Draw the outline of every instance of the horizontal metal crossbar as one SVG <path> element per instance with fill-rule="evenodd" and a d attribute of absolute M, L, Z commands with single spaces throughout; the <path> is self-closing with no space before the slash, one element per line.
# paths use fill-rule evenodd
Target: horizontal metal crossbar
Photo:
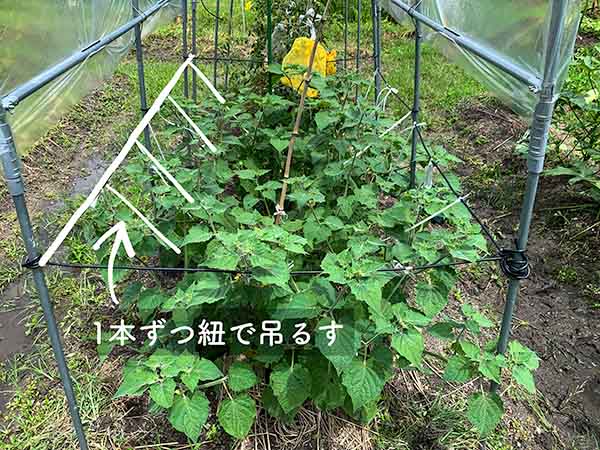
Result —
<path fill-rule="evenodd" d="M 474 54 L 522 82 L 529 86 L 535 92 L 540 92 L 542 85 L 542 79 L 538 76 L 518 66 L 496 51 L 457 32 L 456 31 L 446 27 L 420 12 L 412 6 L 400 0 L 390 0 L 392 4 L 396 5 L 414 19 L 424 24 L 458 46 Z"/>
<path fill-rule="evenodd" d="M 99 39 L 87 45 L 80 50 L 26 82 L 22 84 L 3 97 L 1 103 L 2 107 L 6 110 L 11 110 L 28 97 L 54 80 L 102 50 L 108 45 L 131 30 L 137 25 L 143 22 L 156 13 L 164 7 L 170 4 L 170 0 L 159 0 L 158 2 L 136 17 L 119 28 Z"/>

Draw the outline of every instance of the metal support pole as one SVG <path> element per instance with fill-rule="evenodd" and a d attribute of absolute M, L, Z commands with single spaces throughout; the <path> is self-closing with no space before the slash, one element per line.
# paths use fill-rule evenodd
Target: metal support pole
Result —
<path fill-rule="evenodd" d="M 356 48 L 355 63 L 356 65 L 355 70 L 358 74 L 360 70 L 360 60 L 361 38 L 361 27 L 362 5 L 362 0 L 357 0 L 357 29 L 356 44 Z M 359 92 L 359 88 L 360 87 L 356 86 L 355 95 L 355 101 L 358 101 Z"/>
<path fill-rule="evenodd" d="M 528 175 L 527 184 L 520 216 L 520 221 L 517 245 L 517 250 L 526 251 L 540 176 L 543 170 L 545 155 L 554 108 L 558 95 L 556 87 L 559 71 L 560 46 L 564 32 L 565 20 L 568 0 L 553 0 L 552 7 L 552 17 L 545 61 L 544 80 L 532 123 L 527 165 L 528 165 Z M 498 353 L 502 354 L 506 352 L 509 340 L 514 309 L 519 291 L 520 283 L 519 279 L 510 279 L 497 349 Z M 493 382 L 490 389 L 495 392 L 498 386 Z"/>
<path fill-rule="evenodd" d="M 189 55 L 188 52 L 188 29 L 187 25 L 188 19 L 188 0 L 181 0 L 182 29 L 182 60 L 186 61 Z M 188 68 L 186 67 L 183 74 L 184 85 L 183 88 L 184 97 L 189 98 L 189 87 Z"/>
<path fill-rule="evenodd" d="M 139 22 L 134 29 L 137 67 L 140 102 L 141 115 L 144 116 L 148 110 L 147 101 L 143 55 L 142 40 L 142 27 Z M 151 150 L 150 130 L 148 126 L 144 130 L 144 143 L 147 149 Z M 139 14 L 139 0 L 132 0 L 133 17 L 136 18 Z"/>
<path fill-rule="evenodd" d="M 214 49 L 213 58 L 214 56 L 213 63 L 213 83 L 216 88 L 217 85 L 217 74 L 218 60 L 219 54 L 218 56 L 219 30 L 220 0 L 216 0 L 215 26 L 214 31 Z"/>
<path fill-rule="evenodd" d="M 227 53 L 227 59 L 225 65 L 224 81 L 225 91 L 229 90 L 228 89 L 229 83 L 229 70 L 231 62 L 231 46 L 233 27 L 234 2 L 235 0 L 230 0 L 229 7 L 228 27 L 227 34 L 228 35 L 226 51 Z"/>
<path fill-rule="evenodd" d="M 357 0 L 357 25 L 356 48 L 356 53 L 355 57 L 356 61 L 356 72 L 359 73 L 360 63 L 361 37 L 361 27 L 362 5 L 362 0 Z"/>
<path fill-rule="evenodd" d="M 14 203 L 23 239 L 27 253 L 27 261 L 32 262 L 36 261 L 39 255 L 34 242 L 33 231 L 26 205 L 24 193 L 24 185 L 20 167 L 21 166 L 4 108 L 0 107 L 0 157 L 7 186 Z M 33 279 L 39 296 L 41 305 L 47 325 L 48 333 L 54 353 L 73 424 L 79 444 L 80 450 L 87 450 L 88 448 L 73 389 L 72 382 L 67 365 L 59 333 L 43 271 L 40 267 L 34 264 L 32 268 Z"/>
<path fill-rule="evenodd" d="M 268 67 L 273 62 L 272 43 L 272 0 L 267 0 L 267 57 Z M 268 70 L 268 82 L 269 92 L 272 93 L 272 79 L 270 70 Z"/>
<path fill-rule="evenodd" d="M 541 80 L 537 75 L 513 62 L 508 58 L 494 49 L 469 38 L 452 29 L 448 28 L 441 24 L 434 21 L 427 16 L 420 13 L 414 5 L 414 1 L 412 6 L 401 0 L 389 0 L 391 4 L 399 7 L 411 17 L 432 29 L 455 45 L 470 52 L 526 84 L 533 90 L 538 93 L 541 88 Z"/>
<path fill-rule="evenodd" d="M 192 0 L 192 33 L 191 37 L 192 41 L 191 50 L 193 55 L 197 56 L 197 0 Z M 192 99 L 195 104 L 197 100 L 197 76 L 196 71 L 192 71 Z"/>
<path fill-rule="evenodd" d="M 345 72 L 347 70 L 348 52 L 348 34 L 349 12 L 349 0 L 344 0 L 344 28 L 343 32 L 344 46 L 344 57 L 343 66 Z"/>
<path fill-rule="evenodd" d="M 371 0 L 372 15 L 373 37 L 373 58 L 375 70 L 374 80 L 375 82 L 375 104 L 377 105 L 379 99 L 379 95 L 381 91 L 380 56 L 381 47 L 380 42 L 380 12 L 378 0 Z"/>
<path fill-rule="evenodd" d="M 418 143 L 418 132 L 416 127 L 419 122 L 420 102 L 421 65 L 422 28 L 420 20 L 415 20 L 415 53 L 414 76 L 414 87 L 413 102 L 412 117 L 413 125 L 411 141 L 410 177 L 409 184 L 409 188 L 411 189 L 415 188 L 416 182 L 417 147 Z M 418 13 L 421 9 L 421 0 L 414 0 L 418 2 L 415 8 Z"/>
<path fill-rule="evenodd" d="M 109 33 L 96 41 L 89 43 L 83 48 L 75 52 L 61 61 L 45 70 L 26 82 L 17 87 L 3 97 L 2 96 L 1 103 L 3 108 L 9 111 L 13 109 L 21 102 L 40 89 L 83 62 L 96 55 L 110 44 L 133 29 L 137 23 L 143 22 L 169 4 L 169 0 L 160 0 L 135 19 L 128 22 L 112 32 Z"/>

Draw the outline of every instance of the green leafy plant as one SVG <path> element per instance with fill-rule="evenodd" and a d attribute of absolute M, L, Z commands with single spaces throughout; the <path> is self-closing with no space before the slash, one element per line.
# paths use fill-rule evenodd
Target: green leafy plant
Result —
<path fill-rule="evenodd" d="M 582 19 L 581 24 L 580 31 L 586 34 L 600 38 L 600 18 L 596 18 L 585 16 Z"/>
<path fill-rule="evenodd" d="M 600 202 L 600 85 L 597 78 L 600 73 L 600 45 L 593 47 L 580 49 L 571 68 L 564 93 L 561 96 L 557 112 L 563 123 L 563 129 L 564 137 L 558 142 L 560 153 L 564 153 L 563 147 L 568 148 L 562 159 L 561 165 L 548 171 L 548 175 L 557 176 L 569 176 L 569 184 L 580 184 L 585 187 L 585 191 L 595 202 Z"/>
<path fill-rule="evenodd" d="M 217 270 L 139 279 L 134 273 L 119 273 L 130 282 L 120 295 L 122 312 L 142 326 L 163 319 L 155 344 L 145 341 L 138 356 L 127 363 L 118 396 L 149 395 L 153 411 L 166 410 L 172 426 L 196 441 L 211 411 L 208 392 L 221 389 L 223 400 L 216 407 L 216 416 L 223 429 L 236 439 L 246 436 L 254 422 L 258 401 L 270 415 L 289 421 L 307 401 L 324 410 L 340 409 L 366 423 L 374 417 L 384 386 L 398 368 L 428 372 L 426 360 L 443 361 L 446 381 L 463 383 L 475 379 L 500 382 L 504 374 L 529 391 L 535 389 L 531 373 L 538 365 L 536 354 L 513 341 L 508 356 L 496 355 L 494 341 L 480 345 L 481 331 L 493 323 L 472 305 L 462 304 L 458 315 L 444 312 L 458 275 L 451 266 L 425 271 L 414 267 L 459 261 L 476 262 L 486 251 L 486 243 L 466 208 L 459 203 L 437 216 L 436 222 L 422 221 L 456 200 L 454 195 L 436 173 L 431 187 L 425 185 L 426 170 L 418 170 L 419 188 L 408 190 L 407 166 L 411 149 L 404 134 L 383 133 L 394 121 L 375 110 L 368 98 L 353 99 L 357 88 L 367 92 L 371 85 L 351 74 L 324 79 L 316 76 L 312 83 L 321 95 L 306 101 L 304 119 L 297 139 L 285 211 L 276 210 L 283 164 L 295 111 L 295 93 L 259 94 L 245 88 L 229 96 L 225 109 L 208 99 L 199 105 L 186 104 L 189 113 L 220 150 L 211 154 L 187 129 L 174 111 L 164 110 L 169 124 L 159 133 L 164 147 L 162 162 L 194 198 L 194 204 L 187 203 L 135 154 L 112 183 L 151 216 L 160 231 L 183 249 L 181 256 L 165 250 L 115 197 L 103 194 L 80 231 L 91 242 L 117 220 L 126 220 L 133 245 L 144 263 Z M 170 333 L 182 326 L 198 327 L 210 320 L 221 320 L 228 331 L 240 321 L 258 324 L 275 319 L 282 322 L 283 345 L 267 346 L 256 333 L 247 337 L 248 345 L 226 333 L 223 346 L 199 345 L 198 338 L 177 346 Z M 499 396 L 476 392 L 469 402 L 468 418 L 484 434 L 495 428 L 504 408 Z M 300 346 L 292 338 L 300 321 L 312 335 L 309 342 Z M 435 158 L 443 167 L 457 161 L 441 147 L 431 147 Z M 427 350 L 431 339 L 443 343 L 444 355 Z M 332 323 L 340 324 L 333 344 L 324 329 Z M 274 224 L 274 213 L 284 214 L 281 225 Z M 458 178 L 448 174 L 457 189 Z M 429 159 L 420 157 L 423 168 Z"/>

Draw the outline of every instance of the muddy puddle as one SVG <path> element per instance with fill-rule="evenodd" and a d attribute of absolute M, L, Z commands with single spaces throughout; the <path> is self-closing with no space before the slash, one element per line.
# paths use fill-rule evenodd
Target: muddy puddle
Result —
<path fill-rule="evenodd" d="M 16 354 L 28 353 L 31 350 L 33 343 L 32 337 L 28 335 L 26 327 L 27 321 L 32 305 L 29 295 L 26 292 L 24 284 L 20 279 L 6 288 L 2 294 L 2 304 L 0 308 L 0 361 L 4 362 Z M 11 392 L 8 385 L 0 383 L 0 412 L 3 411 L 11 396 Z"/>
<path fill-rule="evenodd" d="M 31 277 L 25 273 L 0 293 L 0 367 L 9 361 L 17 355 L 29 353 L 32 349 L 33 339 L 27 332 L 27 325 L 30 315 L 38 307 L 33 300 L 37 297 L 31 296 L 32 282 Z M 65 198 L 89 194 L 109 164 L 101 157 L 95 155 L 81 162 L 80 176 L 72 180 L 66 197 L 42 205 L 49 216 L 65 207 Z M 0 415 L 5 409 L 6 405 L 12 396 L 10 386 L 0 383 Z M 48 246 L 52 237 L 43 226 L 37 228 L 39 248 L 43 249 Z"/>

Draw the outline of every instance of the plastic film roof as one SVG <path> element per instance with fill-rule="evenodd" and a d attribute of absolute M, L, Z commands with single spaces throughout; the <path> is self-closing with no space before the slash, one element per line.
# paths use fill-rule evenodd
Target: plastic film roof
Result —
<path fill-rule="evenodd" d="M 445 27 L 465 36 L 487 48 L 492 49 L 519 67 L 527 70 L 541 79 L 543 75 L 552 10 L 553 0 L 423 0 L 421 4 L 422 12 Z M 425 34 L 448 58 L 456 62 L 477 79 L 491 92 L 518 113 L 528 116 L 533 113 L 538 96 L 530 88 L 479 57 L 459 48 L 456 44 L 438 35 L 427 27 L 423 26 Z M 564 81 L 573 52 L 580 16 L 580 0 L 569 0 L 564 37 L 561 43 L 560 62 L 560 85 Z M 398 21 L 407 20 L 407 15 L 399 8 L 388 0 L 384 0 L 383 7 Z M 409 0 L 406 4 L 415 4 Z"/>
<path fill-rule="evenodd" d="M 133 16 L 131 0 L 30 0 L 26 1 L 0 0 L 0 96 L 4 96 L 16 87 L 48 68 L 131 20 Z M 72 105 L 112 74 L 121 58 L 129 51 L 133 42 L 133 32 L 129 32 L 101 52 L 62 76 L 19 104 L 10 117 L 11 126 L 20 151 L 26 150 Z M 147 32 L 175 16 L 176 8 L 166 7 L 144 23 L 143 30 Z M 139 8 L 142 12 L 154 4 L 157 0 L 139 0 Z"/>

